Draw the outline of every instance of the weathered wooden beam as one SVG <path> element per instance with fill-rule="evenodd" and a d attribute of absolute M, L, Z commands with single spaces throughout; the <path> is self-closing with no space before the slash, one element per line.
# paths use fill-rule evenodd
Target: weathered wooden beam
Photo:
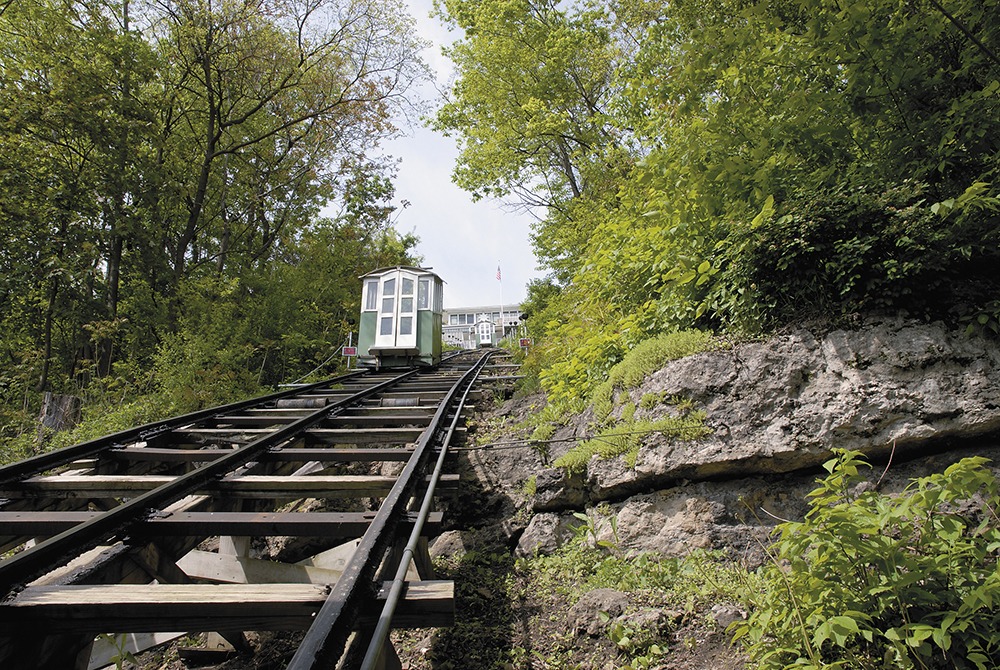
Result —
<path fill-rule="evenodd" d="M 310 448 L 304 447 L 295 449 L 283 449 L 270 452 L 260 460 L 265 461 L 288 461 L 293 462 L 316 461 L 332 463 L 339 462 L 374 462 L 385 461 L 404 462 L 412 456 L 414 450 L 410 447 L 390 448 L 379 448 L 375 447 L 363 448 Z"/>
<path fill-rule="evenodd" d="M 303 630 L 311 625 L 314 615 L 326 599 L 329 586 L 308 584 L 270 584 L 172 585 L 155 584 L 151 585 L 81 585 L 57 587 L 30 587 L 0 606 L 0 627 L 8 636 L 45 629 L 48 634 L 99 634 L 105 632 L 153 632 L 179 629 L 188 631 Z M 454 584 L 450 581 L 409 582 L 392 624 L 395 628 L 450 626 L 454 620 Z M 378 600 L 383 600 L 389 588 L 388 583 L 380 590 Z"/>
<path fill-rule="evenodd" d="M 352 426 L 366 428 L 380 426 L 384 427 L 401 426 L 416 426 L 421 427 L 426 426 L 432 415 L 427 413 L 411 413 L 401 413 L 388 416 L 354 415 L 342 415 L 330 419 L 328 423 L 335 426 Z"/>
<path fill-rule="evenodd" d="M 315 428 L 304 431 L 304 435 L 313 443 L 336 444 L 367 444 L 371 443 L 390 444 L 404 444 L 417 440 L 424 429 L 418 428 L 396 427 L 392 428 L 366 428 L 362 429 L 336 428 Z M 228 427 L 213 427 L 209 428 L 192 428 L 175 431 L 176 435 L 189 438 L 234 439 L 255 439 L 274 432 L 274 428 Z"/>
<path fill-rule="evenodd" d="M 270 536 L 286 535 L 317 536 L 346 539 L 361 536 L 369 525 L 375 513 L 342 513 L 338 512 L 304 513 L 240 512 L 190 512 L 158 516 L 139 523 L 130 528 L 130 534 L 171 536 L 184 535 L 225 535 Z M 0 512 L 0 536 L 11 535 L 42 536 L 56 534 L 96 516 L 100 512 L 84 511 L 42 511 L 38 512 Z M 428 532 L 434 535 L 442 520 L 442 515 L 438 513 L 428 518 Z"/>
<path fill-rule="evenodd" d="M 319 428 L 311 429 L 305 432 L 307 443 L 338 444 L 405 444 L 414 442 L 419 439 L 425 428 L 400 428 L 372 428 L 360 429 L 338 428 Z"/>
<path fill-rule="evenodd" d="M 240 477 L 228 477 L 204 486 L 203 491 L 220 491 L 235 497 L 254 498 L 294 499 L 304 497 L 328 498 L 349 497 L 379 497 L 389 491 L 396 479 L 388 476 L 344 475 L 278 476 L 255 475 Z M 36 494 L 51 497 L 74 498 L 113 498 L 130 496 L 162 486 L 173 481 L 174 477 L 159 475 L 135 476 L 131 475 L 57 476 L 32 477 L 17 484 L 12 490 L 0 492 L 0 495 L 20 496 Z M 439 486 L 456 486 L 458 481 L 458 475 L 444 475 Z"/>
<path fill-rule="evenodd" d="M 317 448 L 282 448 L 273 450 L 261 456 L 260 461 L 281 461 L 365 462 L 384 461 L 405 461 L 413 452 L 412 448 Z M 209 448 L 205 449 L 132 447 L 113 450 L 109 455 L 113 458 L 125 461 L 141 461 L 165 463 L 208 462 L 229 453 L 232 449 Z"/>
<path fill-rule="evenodd" d="M 348 414 L 336 416 L 328 419 L 328 423 L 335 426 L 378 427 L 383 427 L 417 425 L 426 425 L 431 416 L 429 413 L 411 412 L 404 414 L 398 414 L 390 416 L 352 415 Z M 295 419 L 295 415 L 270 416 L 259 414 L 219 416 L 214 419 L 214 428 L 235 427 L 254 427 L 261 428 L 288 423 Z"/>
<path fill-rule="evenodd" d="M 219 583 L 244 584 L 291 583 L 318 584 L 334 584 L 341 574 L 343 570 L 332 570 L 311 566 L 285 563 L 193 550 L 178 561 L 178 565 L 191 579 L 204 580 Z"/>

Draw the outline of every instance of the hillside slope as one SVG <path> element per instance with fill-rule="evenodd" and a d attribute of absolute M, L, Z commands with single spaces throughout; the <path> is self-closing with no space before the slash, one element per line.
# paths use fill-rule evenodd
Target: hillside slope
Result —
<path fill-rule="evenodd" d="M 580 539 L 612 554 L 651 552 L 665 561 L 699 549 L 720 551 L 737 565 L 752 569 L 766 559 L 763 549 L 770 530 L 783 519 L 800 519 L 806 510 L 806 494 L 813 489 L 833 448 L 862 450 L 873 464 L 872 483 L 887 493 L 900 490 L 913 478 L 936 472 L 967 455 L 1000 457 L 1000 349 L 996 342 L 969 336 L 942 323 L 926 324 L 897 318 L 860 320 L 848 328 L 797 328 L 763 341 L 737 344 L 671 362 L 633 389 L 616 389 L 614 414 L 652 420 L 681 411 L 703 410 L 709 435 L 695 440 L 680 440 L 653 433 L 644 436 L 632 466 L 625 455 L 609 459 L 593 456 L 582 472 L 570 473 L 547 465 L 592 435 L 593 410 L 566 419 L 547 446 L 515 442 L 528 437 L 525 420 L 545 403 L 542 397 L 508 399 L 481 421 L 478 448 L 464 455 L 469 493 L 450 510 L 461 526 L 435 544 L 436 553 L 454 565 L 475 565 L 485 547 L 502 559 L 504 577 L 529 581 L 520 585 L 521 603 L 504 600 L 508 630 L 498 643 L 536 652 L 532 659 L 512 668 L 624 667 L 614 625 L 624 616 L 658 617 L 665 652 L 642 667 L 699 668 L 741 667 L 740 655 L 727 644 L 721 628 L 742 614 L 734 604 L 702 602 L 692 611 L 676 611 L 676 603 L 616 601 L 612 595 L 531 583 L 531 556 L 573 556 Z M 435 662 L 411 667 L 466 667 L 426 639 L 423 647 Z M 599 565 L 576 557 L 582 572 Z M 463 591 L 484 587 L 466 583 Z"/>

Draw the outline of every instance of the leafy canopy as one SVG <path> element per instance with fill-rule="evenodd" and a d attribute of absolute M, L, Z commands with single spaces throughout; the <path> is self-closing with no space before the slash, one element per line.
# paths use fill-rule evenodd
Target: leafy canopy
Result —
<path fill-rule="evenodd" d="M 927 0 L 916 4 L 885 0 L 618 0 L 608 3 L 558 3 L 524 0 L 441 1 L 440 12 L 465 34 L 451 50 L 459 75 L 436 121 L 438 128 L 458 135 L 463 150 L 455 176 L 474 193 L 521 196 L 521 203 L 546 207 L 534 234 L 535 249 L 560 292 L 547 300 L 546 322 L 531 324 L 539 341 L 531 364 L 546 372 L 544 386 L 558 396 L 585 398 L 630 347 L 661 333 L 692 328 L 755 334 L 799 318 L 880 309 L 997 329 L 997 170 L 1000 145 L 1000 33 L 997 0 Z"/>

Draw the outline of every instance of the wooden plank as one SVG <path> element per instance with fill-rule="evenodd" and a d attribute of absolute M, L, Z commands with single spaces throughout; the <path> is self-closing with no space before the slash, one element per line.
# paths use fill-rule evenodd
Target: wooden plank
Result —
<path fill-rule="evenodd" d="M 405 461 L 414 451 L 409 448 L 381 449 L 375 448 L 350 449 L 343 448 L 284 448 L 272 450 L 261 456 L 260 461 L 293 461 L 352 462 Z M 130 447 L 111 451 L 111 457 L 119 460 L 163 462 L 208 462 L 233 451 L 229 449 L 200 449 Z"/>
<path fill-rule="evenodd" d="M 270 452 L 260 460 L 267 462 L 272 461 L 316 461 L 332 463 L 337 462 L 378 462 L 382 461 L 405 462 L 412 456 L 414 449 L 410 447 L 392 448 L 304 448 L 283 449 Z"/>
<path fill-rule="evenodd" d="M 315 428 L 306 430 L 303 434 L 309 438 L 311 442 L 317 442 L 329 444 L 367 444 L 371 443 L 398 444 L 417 441 L 424 429 L 422 428 L 400 428 L 367 428 L 359 429 Z M 175 434 L 187 437 L 202 437 L 218 439 L 240 438 L 255 439 L 274 432 L 275 428 L 223 427 L 213 427 L 209 428 L 192 428 L 175 431 Z"/>
<path fill-rule="evenodd" d="M 367 415 L 354 415 L 346 414 L 333 417 L 328 420 L 330 424 L 363 427 L 382 427 L 416 425 L 426 425 L 432 415 L 425 412 L 412 412 L 383 417 Z M 270 416 L 262 414 L 219 416 L 214 421 L 214 428 L 220 428 L 237 426 L 242 427 L 255 427 L 262 428 L 272 425 L 284 424 L 292 422 L 296 417 L 292 415 Z"/>
<path fill-rule="evenodd" d="M 377 404 L 378 399 L 364 402 L 368 404 L 363 404 L 356 407 L 352 407 L 349 412 L 339 416 L 374 416 L 389 417 L 399 415 L 421 415 L 429 418 L 433 416 L 436 410 L 437 404 L 428 405 L 408 406 L 382 406 Z"/>
<path fill-rule="evenodd" d="M 401 444 L 412 443 L 419 439 L 425 428 L 367 428 L 363 429 L 335 428 L 314 428 L 304 432 L 309 443 L 338 444 Z"/>
<path fill-rule="evenodd" d="M 94 635 L 106 632 L 152 632 L 183 629 L 189 632 L 263 630 L 305 630 L 311 625 L 314 615 L 326 600 L 328 586 L 308 584 L 271 584 L 173 585 L 153 584 L 149 585 L 81 585 L 54 587 L 30 587 L 0 606 L 0 628 L 8 635 L 24 634 L 42 628 L 49 634 L 69 632 Z M 454 584 L 450 581 L 409 582 L 393 620 L 393 627 L 437 627 L 451 625 L 454 620 Z M 378 601 L 383 601 L 390 586 L 386 582 L 379 592 Z M 376 618 L 374 610 L 367 615 Z"/>
<path fill-rule="evenodd" d="M 243 584 L 292 583 L 315 584 L 325 585 L 334 584 L 341 574 L 342 570 L 325 569 L 308 565 L 289 564 L 195 550 L 180 559 L 177 564 L 189 577 L 219 583 Z"/>
<path fill-rule="evenodd" d="M 233 449 L 204 449 L 155 447 L 127 447 L 110 451 L 107 456 L 117 460 L 147 462 L 180 463 L 209 462 L 221 456 L 231 453 Z"/>
<path fill-rule="evenodd" d="M 362 536 L 375 513 L 314 512 L 310 513 L 234 512 L 194 512 L 171 514 L 150 519 L 130 528 L 130 534 L 171 536 L 184 535 L 232 535 L 265 536 L 292 535 L 348 539 Z M 61 532 L 100 514 L 92 511 L 43 511 L 39 512 L 0 512 L 0 535 L 19 535 L 46 536 Z M 441 513 L 432 513 L 428 519 L 427 532 L 434 535 L 442 522 Z M 411 514 L 410 524 L 415 516 Z"/>
<path fill-rule="evenodd" d="M 361 415 L 357 416 L 347 415 L 340 415 L 329 420 L 329 424 L 362 427 L 416 426 L 426 426 L 431 418 L 431 414 L 410 412 L 397 414 L 389 416 Z"/>
<path fill-rule="evenodd" d="M 256 475 L 240 477 L 228 477 L 206 487 L 205 491 L 218 491 L 237 497 L 254 498 L 294 499 L 302 497 L 314 497 L 321 498 L 381 496 L 388 492 L 395 481 L 395 477 L 354 475 L 314 475 L 301 477 Z M 64 476 L 57 475 L 31 478 L 10 486 L 12 490 L 0 491 L 0 495 L 20 496 L 34 494 L 50 497 L 79 498 L 114 498 L 133 495 L 156 488 L 171 481 L 173 477 L 161 475 L 124 475 Z M 458 475 L 443 475 L 439 484 L 444 488 L 457 486 Z"/>
<path fill-rule="evenodd" d="M 298 562 L 297 565 L 318 567 L 323 569 L 343 571 L 353 555 L 357 547 L 360 543 L 360 539 L 356 539 L 324 551 Z"/>
<path fill-rule="evenodd" d="M 414 390 L 410 391 L 389 391 L 379 395 L 377 399 L 402 399 L 402 398 L 423 400 L 428 399 L 433 399 L 438 400 L 444 397 L 448 389 L 437 388 L 439 389 Z"/>

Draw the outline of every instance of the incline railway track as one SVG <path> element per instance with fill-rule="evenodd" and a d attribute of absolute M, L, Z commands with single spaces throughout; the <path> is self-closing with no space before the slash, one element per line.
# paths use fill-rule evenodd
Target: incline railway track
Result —
<path fill-rule="evenodd" d="M 0 668 L 63 669 L 106 667 L 126 651 L 141 650 L 186 634 L 208 632 L 209 647 L 245 649 L 247 631 L 302 630 L 306 633 L 287 668 L 399 668 L 387 634 L 394 627 L 448 626 L 454 618 L 453 584 L 435 580 L 425 544 L 443 521 L 433 510 L 434 493 L 457 485 L 457 478 L 442 472 L 447 447 L 462 435 L 461 414 L 473 395 L 477 376 L 504 375 L 507 365 L 489 366 L 491 353 L 474 352 L 449 358 L 435 368 L 355 373 L 259 398 L 177 417 L 44 454 L 0 468 L 0 638 Z M 300 555 L 287 562 L 252 558 L 251 540 L 300 538 Z"/>

